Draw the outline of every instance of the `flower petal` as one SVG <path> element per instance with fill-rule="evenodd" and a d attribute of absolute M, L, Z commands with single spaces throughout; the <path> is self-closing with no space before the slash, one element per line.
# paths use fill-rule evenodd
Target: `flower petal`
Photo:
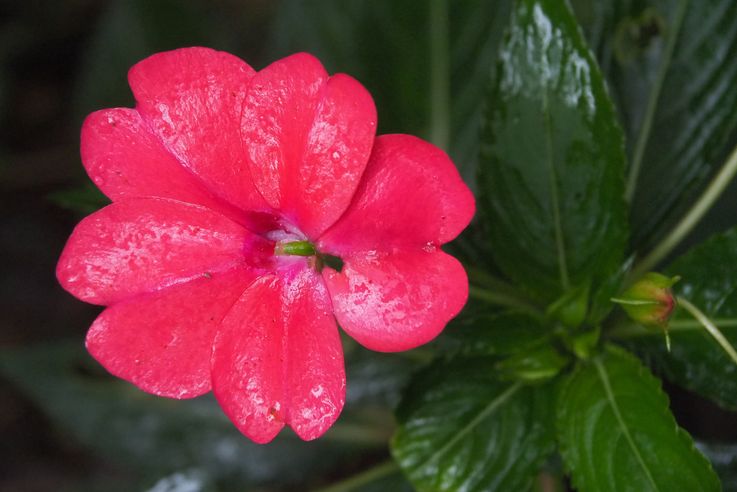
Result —
<path fill-rule="evenodd" d="M 286 423 L 303 439 L 311 440 L 323 434 L 337 418 L 345 402 L 345 375 L 340 340 L 335 321 L 330 312 L 330 301 L 323 282 L 314 271 L 303 269 L 292 278 L 269 275 L 258 280 L 247 290 L 226 317 L 215 341 L 212 360 L 213 391 L 223 409 L 241 432 L 257 443 L 270 442 Z"/>
<path fill-rule="evenodd" d="M 396 247 L 435 245 L 443 244 L 453 239 L 468 225 L 475 211 L 474 198 L 453 164 L 445 153 L 431 144 L 410 135 L 384 135 L 377 138 L 362 181 L 349 208 L 336 224 L 323 235 L 318 242 L 318 247 L 323 251 L 339 255 L 355 251 L 383 250 L 388 251 Z"/>
<path fill-rule="evenodd" d="M 267 206 L 253 185 L 242 145 L 240 134 L 240 116 L 247 88 L 255 72 L 251 67 L 235 56 L 205 48 L 185 48 L 153 55 L 132 67 L 127 76 L 137 102 L 137 108 L 144 120 L 172 153 L 207 185 L 210 190 L 229 202 L 247 211 L 263 211 Z"/>
<path fill-rule="evenodd" d="M 347 75 L 339 74 L 329 78 L 319 61 L 310 55 L 302 53 L 277 61 L 254 76 L 245 104 L 242 123 L 243 137 L 250 156 L 252 174 L 257 187 L 272 207 L 279 209 L 309 237 L 317 237 L 338 219 L 349 204 L 362 175 L 370 154 L 376 127 L 376 110 L 371 96 L 361 84 Z"/>
<path fill-rule="evenodd" d="M 354 254 L 344 257 L 344 266 L 340 273 L 327 267 L 322 271 L 331 296 L 335 315 L 340 326 L 352 337 L 369 349 L 387 352 L 407 350 L 423 344 L 435 338 L 449 321 L 462 309 L 468 297 L 468 283 L 465 271 L 458 261 L 440 250 L 407 252 Z"/>
<path fill-rule="evenodd" d="M 236 215 L 226 203 L 217 200 L 196 177 L 173 156 L 143 121 L 137 110 L 126 108 L 114 108 L 94 112 L 87 117 L 82 127 L 81 144 L 81 154 L 84 165 L 93 182 L 113 201 L 129 198 L 154 197 L 164 197 L 204 206 L 231 215 Z"/>
<path fill-rule="evenodd" d="M 203 207 L 161 198 L 126 200 L 114 203 L 87 217 L 76 227 L 62 253 L 57 269 L 57 277 L 64 288 L 77 297 L 88 302 L 107 305 L 140 293 L 152 291 L 214 272 L 224 271 L 244 262 L 248 256 L 254 261 L 264 241 L 228 219 Z"/>
<path fill-rule="evenodd" d="M 94 322 L 87 335 L 86 344 L 88 350 L 111 374 L 131 382 L 143 390 L 157 395 L 178 398 L 193 398 L 211 390 L 210 357 L 215 334 L 224 316 L 256 276 L 251 272 L 241 267 L 222 273 L 213 273 L 207 277 L 200 277 L 189 282 L 121 302 L 106 309 Z"/>

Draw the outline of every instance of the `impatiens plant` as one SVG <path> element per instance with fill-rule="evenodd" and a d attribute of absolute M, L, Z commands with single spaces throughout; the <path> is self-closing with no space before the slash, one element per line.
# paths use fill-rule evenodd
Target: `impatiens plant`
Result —
<path fill-rule="evenodd" d="M 286 423 L 305 441 L 319 437 L 335 422 L 344 405 L 346 380 L 337 323 L 363 346 L 380 351 L 408 350 L 432 340 L 467 301 L 468 285 L 462 265 L 439 248 L 466 227 L 474 212 L 474 199 L 446 154 L 429 143 L 407 135 L 375 136 L 376 112 L 369 93 L 351 77 L 340 74 L 330 77 L 314 57 L 301 53 L 276 62 L 257 73 L 235 56 L 203 48 L 189 48 L 155 55 L 133 66 L 128 77 L 137 101 L 136 109 L 108 109 L 90 115 L 82 130 L 82 160 L 91 178 L 114 203 L 81 221 L 71 236 L 58 263 L 57 276 L 64 288 L 82 300 L 107 306 L 87 333 L 87 350 L 111 372 L 160 397 L 191 398 L 212 391 L 225 412 L 243 433 L 258 443 L 270 442 Z"/>
<path fill-rule="evenodd" d="M 77 363 L 55 351 L 0 365 L 55 418 L 91 447 L 104 435 L 110 448 L 135 435 L 123 454 L 140 468 L 154 455 L 170 457 L 154 490 L 168 490 L 170 474 L 208 472 L 215 489 L 303 490 L 328 485 L 327 490 L 512 491 L 737 491 L 737 428 L 725 429 L 716 444 L 690 427 L 662 389 L 700 394 L 733 421 L 737 402 L 737 242 L 734 216 L 737 164 L 737 7 L 735 0 L 503 0 L 488 2 L 362 0 L 280 1 L 266 51 L 275 61 L 257 72 L 236 56 L 206 48 L 185 48 L 157 53 L 135 64 L 127 76 L 136 107 L 99 110 L 85 119 L 81 139 L 82 162 L 91 180 L 112 201 L 80 222 L 62 253 L 56 275 L 64 288 L 81 300 L 105 307 L 87 333 L 87 350 L 109 372 L 149 393 L 187 402 L 148 397 L 131 386 L 102 379 L 82 382 Z M 242 436 L 211 410 L 209 392 Z M 33 378 L 27 367 L 39 367 L 45 378 Z M 73 421 L 83 411 L 92 425 Z M 118 410 L 125 418 L 107 425 Z M 167 418 L 184 411 L 180 424 Z"/>

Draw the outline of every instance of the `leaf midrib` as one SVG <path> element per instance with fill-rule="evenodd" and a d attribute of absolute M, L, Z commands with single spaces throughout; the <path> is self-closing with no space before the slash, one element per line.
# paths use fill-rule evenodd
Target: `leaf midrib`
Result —
<path fill-rule="evenodd" d="M 549 97 L 547 87 L 543 91 L 543 113 L 545 130 L 546 152 L 546 163 L 548 170 L 548 178 L 551 194 L 550 198 L 553 215 L 555 241 L 558 260 L 558 264 L 561 286 L 565 292 L 570 286 L 567 263 L 567 258 L 562 227 L 557 180 L 553 158 L 553 148 L 549 104 Z"/>
<path fill-rule="evenodd" d="M 618 422 L 619 426 L 639 464 L 643 470 L 653 490 L 660 491 L 653 477 L 631 435 L 629 429 L 624 420 L 614 395 L 609 378 L 608 374 L 600 359 L 596 359 L 594 363 L 606 394 L 607 399 Z"/>
<path fill-rule="evenodd" d="M 515 393 L 521 389 L 523 385 L 520 381 L 510 386 L 510 387 L 494 399 L 465 426 L 457 433 L 448 442 L 429 457 L 423 462 L 417 466 L 417 469 L 422 469 L 443 455 L 462 439 L 485 419 L 512 397 Z"/>

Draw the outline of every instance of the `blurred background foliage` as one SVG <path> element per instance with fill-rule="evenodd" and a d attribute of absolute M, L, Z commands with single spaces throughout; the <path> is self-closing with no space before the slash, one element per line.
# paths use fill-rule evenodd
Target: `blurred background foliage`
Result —
<path fill-rule="evenodd" d="M 78 158 L 78 133 L 84 116 L 99 108 L 134 105 L 126 80 L 127 69 L 152 52 L 199 44 L 235 53 L 258 70 L 279 57 L 306 50 L 318 56 L 330 72 L 349 72 L 372 92 L 378 109 L 380 133 L 413 133 L 445 145 L 469 184 L 474 187 L 482 101 L 509 14 L 509 1 L 474 0 L 451 2 L 448 11 L 432 9 L 438 3 L 407 0 L 66 0 L 0 1 L 0 257 L 3 261 L 0 298 L 0 491 L 116 491 L 147 490 L 157 492 L 318 490 L 388 459 L 387 441 L 394 428 L 392 410 L 409 375 L 425 361 L 422 351 L 394 356 L 370 353 L 346 339 L 349 398 L 342 419 L 324 438 L 305 444 L 287 431 L 266 447 L 251 444 L 226 420 L 210 396 L 180 403 L 152 397 L 106 374 L 83 350 L 84 333 L 98 311 L 64 293 L 54 279 L 55 262 L 71 229 L 82 216 L 106 203 L 104 198 L 87 180 Z M 737 490 L 737 448 L 722 443 L 737 436 L 737 426 L 730 415 L 698 397 L 668 386 L 677 420 L 691 432 L 721 472 L 725 490 Z M 572 1 L 605 73 L 616 79 L 624 69 L 601 22 L 616 23 L 624 12 L 602 11 L 599 2 Z M 680 250 L 732 223 L 734 216 L 720 211 L 737 208 L 737 189 L 733 186 Z M 411 490 L 398 473 L 356 490 Z M 650 19 L 648 35 L 635 49 L 658 48 L 658 19 Z M 437 344 L 443 348 L 466 336 L 460 324 Z M 432 83 L 444 84 L 451 101 L 438 101 Z M 467 257 L 483 262 L 483 252 L 467 250 L 462 241 L 458 246 Z M 437 31 L 438 18 L 449 29 Z M 650 238 L 634 238 L 646 245 Z"/>

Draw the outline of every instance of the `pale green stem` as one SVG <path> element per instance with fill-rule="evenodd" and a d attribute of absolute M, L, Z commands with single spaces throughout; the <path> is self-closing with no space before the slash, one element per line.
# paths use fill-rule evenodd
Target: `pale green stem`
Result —
<path fill-rule="evenodd" d="M 448 150 L 450 137 L 450 73 L 448 19 L 448 7 L 447 0 L 430 0 L 430 31 L 431 95 L 431 141 L 441 149 Z"/>
<path fill-rule="evenodd" d="M 730 343 L 712 321 L 700 310 L 686 299 L 679 297 L 677 299 L 679 305 L 686 309 L 707 331 L 719 344 L 732 360 L 737 365 L 737 353 Z"/>
<path fill-rule="evenodd" d="M 517 297 L 523 297 L 519 290 L 510 283 L 483 270 L 474 267 L 464 262 L 463 266 L 466 271 L 470 281 L 475 284 L 481 285 L 485 288 L 497 291 L 501 291 Z"/>
<path fill-rule="evenodd" d="M 374 467 L 343 480 L 325 488 L 318 489 L 313 492 L 347 492 L 372 482 L 389 476 L 399 472 L 399 467 L 393 460 L 389 460 Z"/>
<path fill-rule="evenodd" d="M 628 277 L 634 281 L 652 269 L 674 249 L 695 226 L 714 204 L 737 173 L 737 147 L 735 147 L 718 173 L 712 180 L 698 200 L 689 211 L 666 237 L 644 258 L 638 262 Z"/>
<path fill-rule="evenodd" d="M 660 336 L 662 332 L 644 328 L 644 327 L 628 320 L 624 322 L 614 325 L 612 329 L 607 332 L 611 337 L 619 339 L 626 339 L 643 337 L 648 336 Z M 695 320 L 681 320 L 673 320 L 668 323 L 668 331 L 673 332 L 681 332 L 694 331 L 702 328 L 702 324 Z M 737 319 L 718 319 L 711 320 L 716 325 L 726 328 L 730 328 L 737 327 Z"/>
<path fill-rule="evenodd" d="M 385 448 L 388 441 L 392 435 L 393 429 L 384 427 L 379 428 L 352 424 L 341 423 L 333 426 L 322 438 L 323 440 L 346 443 L 351 443 L 367 447 Z"/>
<path fill-rule="evenodd" d="M 540 309 L 527 301 L 509 293 L 493 291 L 471 285 L 469 285 L 469 297 L 481 300 L 488 303 L 501 306 L 520 309 L 534 316 L 542 317 L 542 313 Z"/>
<path fill-rule="evenodd" d="M 625 196 L 627 201 L 631 202 L 635 193 L 646 146 L 650 136 L 659 99 L 673 55 L 680 28 L 686 12 L 687 0 L 682 0 L 676 13 L 672 27 L 668 34 L 668 39 L 660 66 L 649 97 L 641 129 L 637 140 L 629 173 Z"/>

